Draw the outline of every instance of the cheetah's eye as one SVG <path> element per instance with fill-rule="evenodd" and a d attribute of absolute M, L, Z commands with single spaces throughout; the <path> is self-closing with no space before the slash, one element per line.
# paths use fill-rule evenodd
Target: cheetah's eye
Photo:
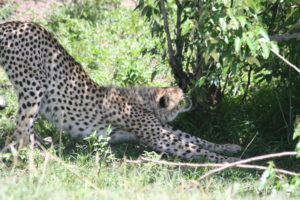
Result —
<path fill-rule="evenodd" d="M 164 96 L 162 96 L 159 100 L 159 106 L 160 108 L 164 108 L 168 107 L 169 103 L 169 101 L 168 97 Z"/>

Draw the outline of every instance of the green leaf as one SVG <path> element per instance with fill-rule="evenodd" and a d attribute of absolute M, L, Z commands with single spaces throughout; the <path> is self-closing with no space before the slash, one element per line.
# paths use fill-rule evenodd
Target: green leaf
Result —
<path fill-rule="evenodd" d="M 269 36 L 267 32 L 264 28 L 261 27 L 259 30 L 259 34 L 266 40 L 264 41 L 270 41 Z"/>
<path fill-rule="evenodd" d="M 252 55 L 255 56 L 257 56 L 257 51 L 259 46 L 259 42 L 258 40 L 254 40 L 252 39 L 248 36 L 246 37 L 244 37 L 245 42 L 246 40 L 247 46 L 248 46 L 250 50 Z"/>
<path fill-rule="evenodd" d="M 297 114 L 294 124 L 295 129 L 294 127 L 294 132 L 293 139 L 295 139 L 300 136 L 300 116 L 298 115 Z"/>
<path fill-rule="evenodd" d="M 248 57 L 247 60 L 249 64 L 254 64 L 260 67 L 261 66 L 259 60 L 255 57 Z"/>
<path fill-rule="evenodd" d="M 222 73 L 225 74 L 228 72 L 229 68 L 229 66 L 224 66 L 226 67 L 221 68 Z"/>
<path fill-rule="evenodd" d="M 253 14 L 256 15 L 256 14 L 255 10 L 251 7 L 249 7 L 249 11 Z"/>
<path fill-rule="evenodd" d="M 274 168 L 274 164 L 273 162 L 269 162 L 269 164 L 268 169 L 265 170 L 260 179 L 259 185 L 258 189 L 261 191 L 266 189 L 268 185 L 272 184 L 276 176 L 276 172 Z"/>
<path fill-rule="evenodd" d="M 215 49 L 211 52 L 212 59 L 213 58 L 217 63 L 219 61 L 220 55 Z"/>
<path fill-rule="evenodd" d="M 269 43 L 271 44 L 271 50 L 278 54 L 279 54 L 279 49 L 278 45 L 274 42 Z"/>
<path fill-rule="evenodd" d="M 238 70 L 236 65 L 232 65 L 231 70 L 233 72 L 231 73 L 235 75 L 236 74 Z"/>
<path fill-rule="evenodd" d="M 229 44 L 229 40 L 227 35 L 225 35 L 224 38 L 224 42 L 227 44 Z"/>
<path fill-rule="evenodd" d="M 244 27 L 246 23 L 247 23 L 246 18 L 245 16 L 239 16 L 238 19 L 242 27 Z"/>
<path fill-rule="evenodd" d="M 269 57 L 270 53 L 270 49 L 268 43 L 264 42 L 261 43 L 262 51 L 263 51 L 262 54 L 263 58 L 266 59 Z"/>
<path fill-rule="evenodd" d="M 207 64 L 210 57 L 208 53 L 206 52 L 204 53 L 203 53 L 205 64 Z"/>
<path fill-rule="evenodd" d="M 142 9 L 144 6 L 144 0 L 140 0 L 139 3 L 134 10 L 134 11 L 138 9 Z"/>
<path fill-rule="evenodd" d="M 231 17 L 231 27 L 233 30 L 237 30 L 239 28 L 239 24 L 237 19 L 235 17 Z"/>
<path fill-rule="evenodd" d="M 297 158 L 299 158 L 300 156 L 300 140 L 296 146 L 296 149 L 295 149 L 297 153 Z"/>
<path fill-rule="evenodd" d="M 220 26 L 223 31 L 226 31 L 227 30 L 227 26 L 226 17 L 223 17 L 219 18 L 219 20 Z"/>
<path fill-rule="evenodd" d="M 295 126 L 294 131 L 293 138 L 295 141 L 295 139 L 300 137 L 300 116 L 298 115 L 297 114 L 294 124 L 294 128 Z M 296 144 L 296 149 L 295 149 L 297 153 L 297 156 L 299 159 L 300 155 L 300 139 L 297 145 Z"/>
<path fill-rule="evenodd" d="M 158 72 L 157 70 L 156 70 L 152 72 L 151 77 L 151 81 L 152 83 L 155 78 Z"/>
<path fill-rule="evenodd" d="M 235 52 L 238 53 L 240 52 L 241 46 L 242 42 L 241 44 L 241 39 L 238 37 L 236 37 L 234 43 L 235 48 Z"/>
<path fill-rule="evenodd" d="M 197 83 L 197 86 L 200 87 L 203 85 L 206 79 L 206 77 L 204 76 L 202 76 Z"/>
<path fill-rule="evenodd" d="M 191 30 L 190 26 L 191 28 L 190 20 L 186 20 L 182 25 L 182 35 L 185 35 L 191 31 Z"/>

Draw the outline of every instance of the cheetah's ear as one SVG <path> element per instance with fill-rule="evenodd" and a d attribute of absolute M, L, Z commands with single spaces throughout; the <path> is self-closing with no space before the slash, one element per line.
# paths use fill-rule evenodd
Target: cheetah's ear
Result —
<path fill-rule="evenodd" d="M 169 98 L 165 95 L 163 96 L 159 99 L 159 107 L 162 108 L 167 108 L 169 105 Z"/>

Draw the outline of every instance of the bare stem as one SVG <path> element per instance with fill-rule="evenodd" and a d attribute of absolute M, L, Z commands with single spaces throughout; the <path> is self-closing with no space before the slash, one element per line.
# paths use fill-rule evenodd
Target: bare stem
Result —
<path fill-rule="evenodd" d="M 246 99 L 248 94 L 249 87 L 251 83 L 251 78 L 252 66 L 250 66 L 250 69 L 248 71 L 248 79 L 246 89 L 243 97 L 242 98 L 242 102 L 245 102 Z"/>
<path fill-rule="evenodd" d="M 271 49 L 272 52 L 278 57 L 282 60 L 288 65 L 292 68 L 299 73 L 300 73 L 300 69 L 296 66 L 290 62 L 278 53 L 275 51 Z"/>
<path fill-rule="evenodd" d="M 181 19 L 182 11 L 183 9 L 181 4 L 179 0 L 175 0 L 177 7 L 177 11 L 176 28 L 176 57 L 181 60 L 182 58 L 183 44 L 181 33 Z"/>
<path fill-rule="evenodd" d="M 286 34 L 276 35 L 272 35 L 270 36 L 270 40 L 276 41 L 280 41 L 294 39 L 300 38 L 300 33 L 294 33 L 288 34 L 290 33 L 284 33 Z"/>
<path fill-rule="evenodd" d="M 164 25 L 167 41 L 168 49 L 170 60 L 173 60 L 174 58 L 174 51 L 172 45 L 172 41 L 170 33 L 168 19 L 166 10 L 164 0 L 160 0 L 160 4 L 163 16 Z"/>
<path fill-rule="evenodd" d="M 182 54 L 181 38 L 181 26 L 180 28 L 181 22 L 181 14 L 182 10 L 181 5 L 179 1 L 176 1 L 178 7 L 177 16 L 177 40 L 176 47 L 177 53 L 175 56 L 175 52 L 173 48 L 171 34 L 170 34 L 168 18 L 167 11 L 166 9 L 164 0 L 160 0 L 160 4 L 161 10 L 163 16 L 164 26 L 167 42 L 169 58 L 169 63 L 171 67 L 174 71 L 174 74 L 176 78 L 179 82 L 179 87 L 185 89 L 186 86 L 188 82 L 188 75 L 183 71 L 182 66 L 181 60 Z"/>

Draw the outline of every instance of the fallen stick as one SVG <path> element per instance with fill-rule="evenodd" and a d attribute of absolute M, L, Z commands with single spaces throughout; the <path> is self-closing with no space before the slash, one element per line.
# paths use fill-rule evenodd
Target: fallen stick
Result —
<path fill-rule="evenodd" d="M 251 162 L 260 160 L 264 160 L 266 159 L 279 157 L 288 156 L 292 156 L 298 154 L 294 151 L 290 152 L 286 152 L 276 153 L 259 156 L 246 159 L 231 163 L 226 164 L 220 168 L 214 169 L 201 176 L 198 180 L 198 181 L 203 179 L 206 178 L 211 175 L 219 172 L 231 167 L 235 167 L 235 166 Z"/>
<path fill-rule="evenodd" d="M 283 61 L 289 66 L 299 73 L 300 73 L 300 69 L 296 66 L 290 62 L 281 55 L 275 51 L 271 49 L 272 52 L 279 58 Z"/>
<path fill-rule="evenodd" d="M 195 163 L 186 163 L 172 162 L 159 160 L 155 160 L 143 157 L 141 157 L 137 160 L 127 160 L 126 158 L 125 162 L 129 163 L 140 164 L 144 162 L 149 162 L 164 165 L 174 166 L 187 167 L 194 167 L 198 168 L 203 167 L 223 167 L 228 165 L 227 163 L 223 164 L 219 163 L 203 163 L 199 164 Z M 234 165 L 233 167 L 250 169 L 265 170 L 269 168 L 265 166 L 241 164 L 237 164 L 239 165 Z M 279 173 L 288 175 L 295 176 L 297 173 L 290 171 L 282 169 L 274 169 L 275 171 Z"/>

